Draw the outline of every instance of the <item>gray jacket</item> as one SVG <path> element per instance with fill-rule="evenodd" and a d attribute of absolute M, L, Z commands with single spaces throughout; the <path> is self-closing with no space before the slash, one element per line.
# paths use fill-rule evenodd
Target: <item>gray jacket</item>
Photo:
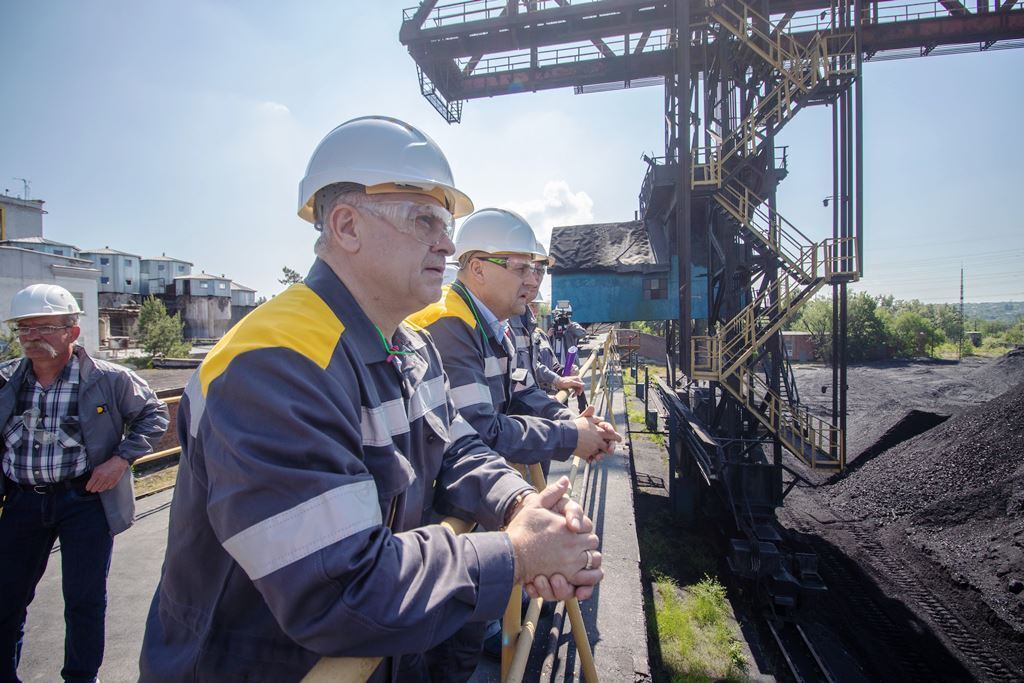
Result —
<path fill-rule="evenodd" d="M 80 381 L 78 399 L 80 422 L 90 471 L 116 454 L 131 463 L 151 451 L 166 430 L 169 422 L 167 407 L 140 377 L 125 367 L 90 357 L 82 347 L 75 346 L 80 366 Z M 111 533 L 115 535 L 129 528 L 134 520 L 134 491 L 130 471 L 112 488 L 100 494 Z M 5 425 L 16 408 L 18 392 L 30 362 L 26 357 L 0 364 L 0 426 Z M 0 477 L 0 496 L 4 493 L 4 480 Z"/>

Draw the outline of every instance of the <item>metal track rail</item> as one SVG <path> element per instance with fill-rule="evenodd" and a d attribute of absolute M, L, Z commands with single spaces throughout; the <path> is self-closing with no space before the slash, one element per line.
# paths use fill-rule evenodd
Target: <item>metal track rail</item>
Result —
<path fill-rule="evenodd" d="M 768 618 L 766 620 L 768 628 L 781 652 L 788 669 L 797 683 L 838 683 L 836 679 L 811 641 L 800 624 Z"/>

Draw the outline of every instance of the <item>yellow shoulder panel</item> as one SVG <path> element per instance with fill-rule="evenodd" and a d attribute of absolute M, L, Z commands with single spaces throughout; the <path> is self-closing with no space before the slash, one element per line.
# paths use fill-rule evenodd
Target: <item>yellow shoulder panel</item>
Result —
<path fill-rule="evenodd" d="M 301 283 L 294 285 L 278 296 L 258 307 L 237 324 L 221 339 L 207 356 L 199 370 L 203 395 L 205 396 L 212 381 L 225 371 L 235 357 L 249 351 L 266 348 L 286 348 L 298 352 L 323 369 L 328 365 L 344 326 L 325 302 L 306 285 Z"/>
<path fill-rule="evenodd" d="M 467 304 L 457 292 L 451 290 L 450 286 L 445 286 L 442 291 L 442 296 L 440 301 L 430 305 L 407 318 L 406 322 L 418 327 L 426 328 L 443 317 L 458 317 L 470 327 L 475 329 L 477 325 L 475 317 Z"/>

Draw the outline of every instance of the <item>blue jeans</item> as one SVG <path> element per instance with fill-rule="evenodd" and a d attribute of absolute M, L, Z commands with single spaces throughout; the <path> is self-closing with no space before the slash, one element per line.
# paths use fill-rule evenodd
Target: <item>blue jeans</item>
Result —
<path fill-rule="evenodd" d="M 34 597 L 36 586 L 43 575 L 55 540 L 59 539 L 62 565 L 62 584 L 65 607 L 65 659 L 61 675 L 65 681 L 95 681 L 103 657 L 106 598 L 106 581 L 110 563 L 113 542 L 99 495 L 73 489 L 44 494 L 14 489 L 8 484 L 6 500 L 0 516 L 0 660 L 0 683 L 16 682 L 28 606 Z"/>

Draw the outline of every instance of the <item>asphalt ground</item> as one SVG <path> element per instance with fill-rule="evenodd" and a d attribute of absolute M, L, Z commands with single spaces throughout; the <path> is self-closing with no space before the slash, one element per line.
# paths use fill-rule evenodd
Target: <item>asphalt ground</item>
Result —
<path fill-rule="evenodd" d="M 632 492 L 628 460 L 621 446 L 617 455 L 594 467 L 587 478 L 582 466 L 576 479 L 575 498 L 582 501 L 601 535 L 605 578 L 591 599 L 580 604 L 600 680 L 613 682 L 650 680 L 650 675 Z M 106 624 L 106 654 L 99 678 L 106 683 L 137 681 L 138 659 L 147 613 L 159 578 L 166 541 L 172 489 L 138 500 L 136 525 L 116 537 L 108 584 L 108 608 Z M 24 681 L 58 681 L 63 661 L 64 624 L 59 548 L 55 548 L 28 612 L 28 621 L 19 674 Z M 582 680 L 579 661 L 566 617 L 563 628 L 551 635 L 551 616 L 541 620 L 525 680 Z M 626 422 L 622 391 L 614 377 L 613 412 L 619 432 L 624 434 Z M 484 658 L 473 680 L 479 682 L 500 680 L 498 662 Z M 568 473 L 570 463 L 552 463 L 551 478 Z M 543 647 L 550 641 L 557 645 L 546 654 Z M 598 409 L 607 416 L 608 410 L 599 403 Z"/>

